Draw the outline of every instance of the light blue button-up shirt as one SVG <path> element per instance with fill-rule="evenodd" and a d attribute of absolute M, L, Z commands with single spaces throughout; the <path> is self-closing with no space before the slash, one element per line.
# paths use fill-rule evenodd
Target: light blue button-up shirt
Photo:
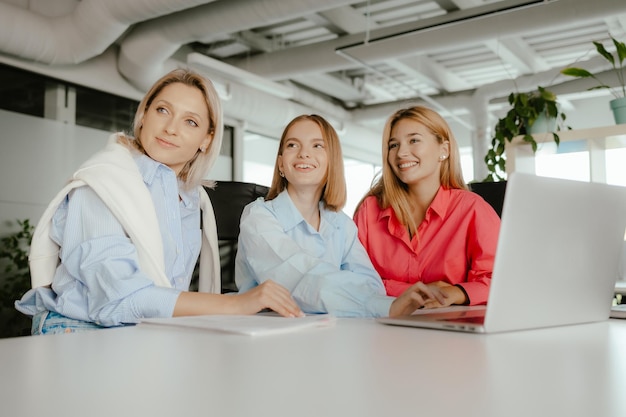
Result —
<path fill-rule="evenodd" d="M 356 225 L 345 213 L 326 210 L 320 202 L 321 223 L 319 232 L 308 224 L 294 205 L 287 192 L 283 191 L 274 200 L 264 201 L 262 197 L 246 206 L 241 218 L 240 231 L 236 261 L 236 282 L 240 292 L 244 292 L 270 279 L 286 287 L 305 313 L 330 313 L 339 317 L 375 317 L 388 315 L 393 298 L 385 295 L 385 289 L 366 252 L 358 239 Z"/>
<path fill-rule="evenodd" d="M 175 174 L 171 169 L 144 155 L 136 155 L 135 160 L 154 203 L 163 242 L 165 272 L 173 288 L 158 287 L 140 268 L 135 247 L 128 238 L 119 222 L 94 191 L 87 186 L 79 187 L 71 192 L 57 210 L 52 221 L 51 237 L 61 248 L 61 263 L 57 268 L 52 285 L 53 289 L 42 287 L 30 290 L 16 305 L 19 311 L 32 315 L 44 310 L 54 311 L 71 318 L 98 323 L 104 326 L 114 326 L 129 323 L 136 323 L 143 317 L 171 317 L 179 294 L 189 288 L 191 277 L 199 255 L 201 246 L 199 195 L 197 189 L 187 192 L 180 187 Z"/>

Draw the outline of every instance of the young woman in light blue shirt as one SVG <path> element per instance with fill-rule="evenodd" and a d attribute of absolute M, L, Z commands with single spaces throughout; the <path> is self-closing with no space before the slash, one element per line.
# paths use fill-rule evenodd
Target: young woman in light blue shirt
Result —
<path fill-rule="evenodd" d="M 219 259 L 215 221 L 210 203 L 201 185 L 219 153 L 223 132 L 221 107 L 217 93 L 210 81 L 188 70 L 180 69 L 169 73 L 156 82 L 139 104 L 134 122 L 134 135 L 115 134 L 105 149 L 92 157 L 75 172 L 69 184 L 59 192 L 38 223 L 31 246 L 30 264 L 33 288 L 15 304 L 18 310 L 33 317 L 33 334 L 69 332 L 138 323 L 143 318 L 211 314 L 253 314 L 265 308 L 270 308 L 285 316 L 302 316 L 301 311 L 285 288 L 273 282 L 248 295 L 220 295 Z M 189 292 L 192 274 L 201 251 L 200 292 Z"/>
<path fill-rule="evenodd" d="M 236 280 L 240 293 L 245 293 L 272 279 L 287 288 L 302 310 L 307 313 L 329 313 L 339 317 L 366 317 L 391 316 L 411 313 L 424 302 L 423 296 L 433 297 L 432 293 L 420 282 L 397 298 L 387 296 L 381 280 L 357 237 L 357 229 L 352 219 L 340 210 L 346 202 L 346 188 L 341 147 L 337 133 L 325 119 L 317 115 L 303 115 L 297 117 L 288 124 L 282 135 L 276 160 L 272 184 L 266 198 L 260 198 L 246 207 L 241 217 L 238 250 L 236 257 Z"/>

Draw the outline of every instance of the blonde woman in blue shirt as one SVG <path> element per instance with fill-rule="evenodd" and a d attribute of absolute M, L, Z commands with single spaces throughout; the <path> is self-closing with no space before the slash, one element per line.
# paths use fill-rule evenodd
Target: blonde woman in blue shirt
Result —
<path fill-rule="evenodd" d="M 301 309 L 307 313 L 330 313 L 339 317 L 372 317 L 409 314 L 424 302 L 420 290 L 427 298 L 435 296 L 420 282 L 397 298 L 387 296 L 383 284 L 358 239 L 356 226 L 351 218 L 341 211 L 346 201 L 346 188 L 341 147 L 336 132 L 325 119 L 317 115 L 303 115 L 297 117 L 287 125 L 281 137 L 271 186 L 267 196 L 249 204 L 242 213 L 236 263 L 236 281 L 240 293 L 246 293 L 271 279 L 287 288 Z"/>
<path fill-rule="evenodd" d="M 252 314 L 269 307 L 286 317 L 303 315 L 285 288 L 271 281 L 257 291 L 242 295 L 220 295 L 219 259 L 215 220 L 210 202 L 201 185 L 219 153 L 223 130 L 221 105 L 216 91 L 210 81 L 188 70 L 178 69 L 167 74 L 155 83 L 140 103 L 135 116 L 133 136 L 121 133 L 112 135 L 110 143 L 81 166 L 50 204 L 38 224 L 31 244 L 30 265 L 33 288 L 15 304 L 18 310 L 33 317 L 33 334 L 63 333 L 136 323 L 145 317 L 163 317 L 212 314 Z M 200 292 L 189 292 L 191 277 L 200 253 Z"/>

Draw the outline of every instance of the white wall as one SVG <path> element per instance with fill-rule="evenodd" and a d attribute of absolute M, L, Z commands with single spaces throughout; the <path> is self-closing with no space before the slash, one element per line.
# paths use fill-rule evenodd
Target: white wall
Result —
<path fill-rule="evenodd" d="M 33 224 L 40 217 L 48 202 L 64 184 L 75 168 L 91 154 L 104 146 L 110 133 L 79 126 L 75 126 L 56 121 L 0 110 L 0 145 L 2 149 L 0 156 L 0 235 L 14 231 L 10 224 L 16 219 L 30 218 Z"/>
<path fill-rule="evenodd" d="M 0 155 L 0 236 L 17 230 L 15 220 L 29 219 L 35 225 L 48 203 L 60 189 L 78 166 L 94 153 L 104 147 L 111 133 L 81 126 L 71 125 L 56 121 L 0 110 L 0 146 L 1 150 Z M 230 158 L 220 156 L 209 177 L 213 179 L 231 180 L 232 162 Z"/>
<path fill-rule="evenodd" d="M 614 97 L 609 94 L 596 97 L 586 97 L 583 99 L 570 98 L 564 105 L 562 111 L 567 114 L 566 124 L 575 129 L 581 129 L 608 126 L 616 124 L 609 103 Z"/>

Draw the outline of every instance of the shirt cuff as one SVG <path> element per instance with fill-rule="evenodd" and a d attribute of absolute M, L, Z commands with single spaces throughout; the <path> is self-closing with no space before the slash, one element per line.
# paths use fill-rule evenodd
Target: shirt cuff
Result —
<path fill-rule="evenodd" d="M 463 286 L 459 284 L 455 284 L 455 287 L 459 288 L 464 294 L 465 296 L 466 301 L 462 304 L 465 305 L 469 305 L 470 303 L 470 298 L 467 292 Z"/>
<path fill-rule="evenodd" d="M 173 316 L 173 312 L 176 302 L 181 291 L 173 288 L 153 286 L 141 290 L 135 293 L 132 301 L 133 315 L 137 318 L 137 322 L 144 318 L 168 318 Z"/>
<path fill-rule="evenodd" d="M 395 299 L 395 297 L 385 296 L 381 295 L 377 295 L 371 297 L 368 301 L 367 308 L 373 317 L 384 317 L 389 316 L 389 313 L 391 305 Z"/>

